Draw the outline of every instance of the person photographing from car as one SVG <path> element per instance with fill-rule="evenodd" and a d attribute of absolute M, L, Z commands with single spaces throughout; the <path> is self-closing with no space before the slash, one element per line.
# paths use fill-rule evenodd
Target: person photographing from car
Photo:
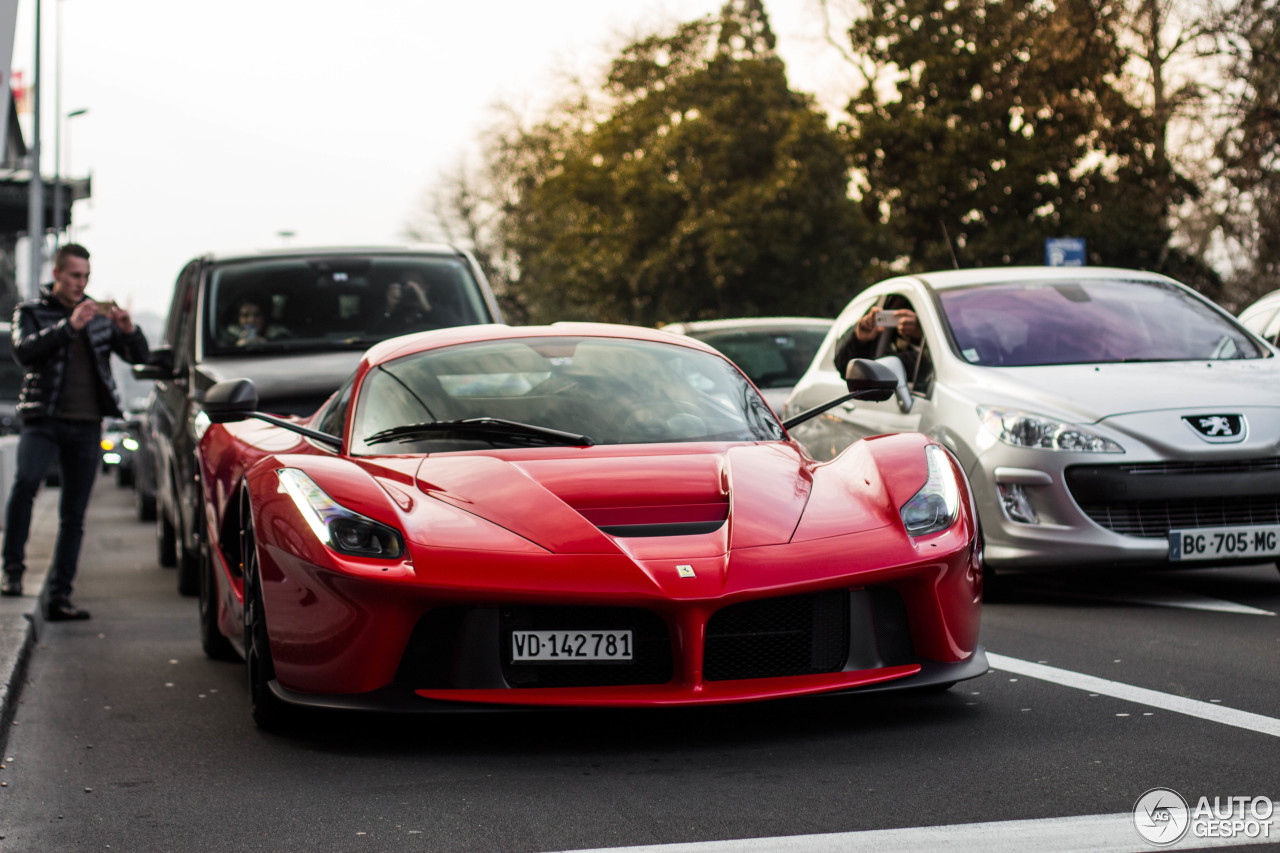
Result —
<path fill-rule="evenodd" d="M 384 333 L 405 333 L 457 324 L 457 318 L 442 306 L 433 304 L 428 297 L 428 289 L 417 273 L 407 273 L 398 281 L 391 282 L 385 291 L 383 304 L 373 319 L 373 325 L 377 331 Z"/>
<path fill-rule="evenodd" d="M 112 353 L 131 363 L 143 363 L 150 357 L 148 343 L 128 311 L 113 302 L 96 302 L 84 295 L 90 273 L 89 252 L 80 244 L 65 244 L 55 254 L 52 283 L 42 286 L 39 298 L 19 304 L 12 320 L 13 355 L 25 370 L 17 411 L 21 420 L 16 471 L 6 511 L 3 544 L 3 578 L 0 595 L 22 596 L 26 546 L 36 494 L 54 460 L 59 463 L 61 484 L 58 531 L 48 585 L 46 619 L 53 621 L 89 619 L 89 612 L 70 603 L 84 531 L 84 517 L 101 460 L 102 418 L 123 416 L 109 360 Z"/>
<path fill-rule="evenodd" d="M 872 306 L 854 326 L 840 337 L 836 348 L 835 365 L 842 375 L 849 361 L 855 358 L 877 358 L 889 355 L 896 355 L 902 358 L 907 374 L 911 375 L 918 359 L 922 334 L 917 314 L 911 308 L 882 309 Z"/>

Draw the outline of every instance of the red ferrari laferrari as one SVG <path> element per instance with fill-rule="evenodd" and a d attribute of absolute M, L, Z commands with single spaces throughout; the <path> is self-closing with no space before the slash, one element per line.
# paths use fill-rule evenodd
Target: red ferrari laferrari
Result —
<path fill-rule="evenodd" d="M 853 397 L 887 398 L 897 383 L 888 369 L 867 360 L 850 364 L 848 395 L 781 423 L 741 371 L 705 343 L 655 330 L 598 324 L 558 324 L 546 327 L 470 326 L 395 338 L 372 347 L 340 390 L 308 419 L 258 413 L 256 392 L 246 379 L 218 383 L 204 395 L 198 452 L 205 511 L 200 601 L 202 643 L 210 657 L 246 659 L 254 719 L 263 727 L 277 726 L 293 706 L 413 710 L 498 706 L 666 706 L 739 702 L 842 691 L 948 686 L 988 670 L 978 639 L 982 581 L 981 541 L 965 476 L 949 450 L 918 433 L 862 439 L 830 462 L 816 463 L 786 434 L 789 427 Z"/>

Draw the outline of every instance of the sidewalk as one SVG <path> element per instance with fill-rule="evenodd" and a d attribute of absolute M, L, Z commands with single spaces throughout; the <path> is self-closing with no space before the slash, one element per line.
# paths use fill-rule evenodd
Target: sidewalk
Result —
<path fill-rule="evenodd" d="M 23 578 L 25 594 L 22 598 L 0 598 L 0 749 L 6 743 L 30 655 L 44 626 L 43 613 L 40 602 L 57 531 L 60 488 L 41 487 L 35 503 L 27 551 L 27 569 Z"/>

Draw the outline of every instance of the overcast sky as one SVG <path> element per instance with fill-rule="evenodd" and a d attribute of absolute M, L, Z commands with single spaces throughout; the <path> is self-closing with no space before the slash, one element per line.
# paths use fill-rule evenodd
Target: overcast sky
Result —
<path fill-rule="evenodd" d="M 266 247 L 397 243 L 439 175 L 463 159 L 499 102 L 529 105 L 553 90 L 566 69 L 592 76 L 628 37 L 718 11 L 720 0 L 132 0 L 43 0 L 42 171 L 51 178 L 54 168 L 58 46 L 61 41 L 61 114 L 84 108 L 89 112 L 63 122 L 62 173 L 92 177 L 92 199 L 75 204 L 73 237 L 92 251 L 91 295 L 119 300 L 137 312 L 165 313 L 173 280 L 186 261 L 204 252 Z M 848 90 L 849 71 L 825 42 L 818 0 L 769 0 L 767 8 L 794 86 L 838 105 Z M 35 0 L 20 0 L 13 66 L 30 79 L 34 52 Z"/>

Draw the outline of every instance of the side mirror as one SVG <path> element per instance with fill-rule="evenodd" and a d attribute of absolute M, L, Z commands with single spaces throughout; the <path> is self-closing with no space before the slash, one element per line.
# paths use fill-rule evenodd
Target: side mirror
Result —
<path fill-rule="evenodd" d="M 151 350 L 147 363 L 132 365 L 132 372 L 135 378 L 142 380 L 168 380 L 174 378 L 174 365 L 172 349 L 168 347 L 159 347 Z"/>
<path fill-rule="evenodd" d="M 226 423 L 243 420 L 255 413 L 259 402 L 255 386 L 250 379 L 233 379 L 216 383 L 206 391 L 201 402 L 204 412 L 212 423 Z"/>
<path fill-rule="evenodd" d="M 893 396 L 901 383 L 898 375 L 886 362 L 891 359 L 898 363 L 899 372 L 903 373 L 901 363 L 896 357 L 889 357 L 882 360 L 854 359 L 849 362 L 845 372 L 846 386 L 850 392 L 858 392 L 858 398 L 873 401 L 884 401 Z"/>
<path fill-rule="evenodd" d="M 895 389 L 894 395 L 899 408 L 902 413 L 909 413 L 913 406 L 914 400 L 907 382 L 905 367 L 900 357 L 895 355 L 878 358 L 875 363 L 888 368 L 894 375 L 898 384 Z"/>

